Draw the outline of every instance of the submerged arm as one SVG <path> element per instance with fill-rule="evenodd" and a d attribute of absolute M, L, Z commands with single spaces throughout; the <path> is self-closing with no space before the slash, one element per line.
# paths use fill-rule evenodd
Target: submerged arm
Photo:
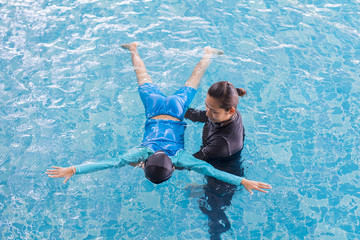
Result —
<path fill-rule="evenodd" d="M 241 182 L 242 182 L 243 178 L 223 171 L 217 169 L 208 163 L 202 160 L 197 159 L 187 152 L 186 151 L 182 151 L 179 156 L 175 156 L 178 157 L 178 158 L 176 162 L 176 167 L 180 167 L 189 169 L 205 175 L 210 176 L 222 181 L 235 185 L 240 186 Z"/>
<path fill-rule="evenodd" d="M 215 168 L 207 162 L 195 158 L 190 154 L 183 150 L 177 161 L 177 166 L 190 169 L 198 172 L 205 175 L 210 176 L 222 181 L 238 186 L 243 185 L 246 189 L 248 191 L 253 194 L 252 190 L 255 190 L 266 193 L 268 192 L 262 189 L 271 189 L 271 186 L 268 184 L 260 182 L 248 180 L 244 178 L 222 171 Z"/>

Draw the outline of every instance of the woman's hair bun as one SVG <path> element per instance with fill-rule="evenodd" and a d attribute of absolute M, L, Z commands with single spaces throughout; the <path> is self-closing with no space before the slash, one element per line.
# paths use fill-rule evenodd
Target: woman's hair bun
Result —
<path fill-rule="evenodd" d="M 236 88 L 238 95 L 242 97 L 247 94 L 246 90 L 242 88 Z"/>

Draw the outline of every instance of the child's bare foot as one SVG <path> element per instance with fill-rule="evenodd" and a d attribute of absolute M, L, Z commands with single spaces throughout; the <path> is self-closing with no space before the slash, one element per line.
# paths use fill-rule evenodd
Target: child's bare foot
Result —
<path fill-rule="evenodd" d="M 225 53 L 223 51 L 218 49 L 212 48 L 209 46 L 208 46 L 204 48 L 205 54 L 214 55 L 221 55 Z"/>
<path fill-rule="evenodd" d="M 134 51 L 138 48 L 136 47 L 140 44 L 137 42 L 134 42 L 126 44 L 121 44 L 121 47 L 125 49 L 127 49 L 131 51 Z"/>

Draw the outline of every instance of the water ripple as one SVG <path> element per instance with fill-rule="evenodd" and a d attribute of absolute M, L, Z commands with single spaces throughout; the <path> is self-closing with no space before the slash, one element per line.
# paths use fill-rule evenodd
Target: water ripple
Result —
<path fill-rule="evenodd" d="M 0 212 L 3 219 L 0 223 L 0 239 L 46 239 L 141 238 L 158 239 L 175 237 L 197 239 L 209 238 L 208 219 L 199 209 L 199 200 L 211 207 L 201 196 L 204 179 L 202 175 L 180 170 L 164 185 L 155 186 L 147 181 L 140 169 L 127 166 L 86 175 L 76 176 L 65 186 L 59 179 L 50 179 L 42 173 L 52 165 L 65 166 L 117 157 L 141 141 L 143 132 L 144 113 L 129 53 L 119 46 L 123 42 L 140 41 L 139 51 L 153 80 L 165 94 L 171 94 L 184 83 L 203 54 L 203 48 L 209 45 L 224 50 L 225 55 L 214 59 L 205 76 L 192 106 L 203 108 L 206 91 L 211 84 L 220 80 L 231 80 L 236 86 L 245 88 L 249 94 L 238 103 L 246 128 L 246 140 L 242 156 L 246 177 L 271 183 L 274 187 L 269 195 L 254 194 L 250 199 L 242 187 L 237 191 L 225 213 L 231 221 L 231 229 L 221 235 L 225 239 L 245 238 L 284 239 L 315 239 L 324 238 L 359 239 L 357 219 L 359 201 L 359 141 L 360 123 L 359 38 L 360 34 L 357 2 L 329 2 L 305 3 L 297 1 L 264 2 L 208 1 L 103 1 L 93 0 L 69 1 L 7 1 L 0 4 L 0 168 Z M 188 123 L 186 147 L 192 151 L 197 151 L 200 145 L 201 124 Z M 184 191 L 191 184 L 196 184 L 200 190 L 192 195 Z"/>

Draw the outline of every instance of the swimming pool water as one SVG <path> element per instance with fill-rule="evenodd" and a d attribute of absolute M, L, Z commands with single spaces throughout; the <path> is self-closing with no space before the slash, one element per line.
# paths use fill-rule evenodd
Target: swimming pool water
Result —
<path fill-rule="evenodd" d="M 242 114 L 246 131 L 245 147 L 242 153 L 242 164 L 247 178 L 270 183 L 273 187 L 269 194 L 255 193 L 252 197 L 242 188 L 236 191 L 231 204 L 225 211 L 232 227 L 220 236 L 225 239 L 360 239 L 359 109 L 360 105 L 360 0 L 346 1 L 223 1 L 219 0 L 201 1 L 111 1 L 89 0 L 0 1 L 0 239 L 209 239 L 208 217 L 199 210 L 199 203 L 203 196 L 204 176 L 190 171 L 177 171 L 169 181 L 157 186 L 147 181 L 140 169 L 128 166 L 74 177 L 65 185 L 58 179 L 50 179 L 43 173 L 51 166 L 67 166 L 90 161 L 97 161 L 120 155 L 141 141 L 143 132 L 144 110 L 137 92 L 137 84 L 128 53 L 120 48 L 120 44 L 133 41 L 140 41 L 139 51 L 153 79 L 165 94 L 171 94 L 184 83 L 202 54 L 202 48 L 208 45 L 224 50 L 225 55 L 215 59 L 204 77 L 192 107 L 203 108 L 207 88 L 216 81 L 227 80 L 247 90 L 248 95 L 240 100 L 239 110 Z M 186 149 L 192 153 L 200 149 L 202 125 L 189 122 L 186 132 Z"/>

